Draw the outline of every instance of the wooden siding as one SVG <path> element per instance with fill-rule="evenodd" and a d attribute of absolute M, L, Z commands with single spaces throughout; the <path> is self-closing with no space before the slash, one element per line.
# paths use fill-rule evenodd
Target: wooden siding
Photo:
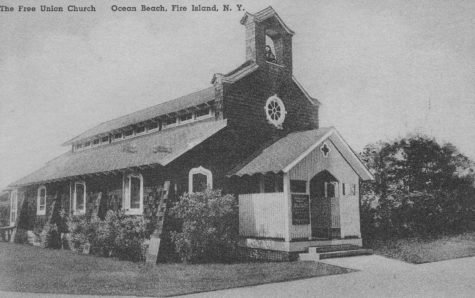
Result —
<path fill-rule="evenodd" d="M 285 221 L 287 214 L 287 208 L 286 199 L 283 193 L 259 193 L 257 194 L 247 194 L 239 195 L 239 230 L 240 236 L 251 237 L 274 238 L 285 238 Z"/>
<path fill-rule="evenodd" d="M 344 196 L 340 198 L 340 215 L 341 237 L 353 236 L 361 237 L 360 228 L 360 224 L 359 201 L 358 196 Z"/>
<path fill-rule="evenodd" d="M 358 187 L 359 181 L 358 176 L 338 150 L 329 138 L 325 141 L 330 150 L 328 157 L 324 157 L 320 149 L 321 146 L 317 147 L 293 168 L 289 172 L 289 176 L 291 180 L 301 180 L 310 181 L 315 175 L 324 170 L 329 171 L 338 181 L 339 188 L 338 192 L 339 194 L 338 203 L 340 211 L 338 215 L 332 216 L 332 227 L 339 227 L 341 230 L 341 237 L 350 236 L 361 236 L 360 231 L 360 220 L 358 195 L 359 191 Z M 306 226 L 291 226 L 291 239 L 310 237 L 311 233 L 310 225 Z M 356 186 L 356 194 L 352 196 L 347 195 L 343 196 L 342 189 L 343 183 L 348 184 L 352 184 Z"/>

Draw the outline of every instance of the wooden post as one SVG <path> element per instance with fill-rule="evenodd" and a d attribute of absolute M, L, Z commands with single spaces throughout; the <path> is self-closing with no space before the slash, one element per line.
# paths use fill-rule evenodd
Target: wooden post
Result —
<path fill-rule="evenodd" d="M 286 226 L 285 224 L 286 229 L 284 233 L 285 239 L 286 242 L 290 242 L 291 238 L 292 218 L 292 208 L 290 190 L 290 180 L 289 175 L 288 173 L 284 173 L 283 178 L 283 188 L 284 198 L 286 201 L 286 208 L 287 214 L 285 215 L 286 221 L 285 219 Z"/>

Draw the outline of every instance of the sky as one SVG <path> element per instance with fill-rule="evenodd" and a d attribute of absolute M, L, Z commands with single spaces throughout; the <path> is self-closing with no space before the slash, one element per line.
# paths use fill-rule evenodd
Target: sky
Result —
<path fill-rule="evenodd" d="M 235 4 L 242 4 L 244 9 L 252 13 L 271 5 L 295 34 L 293 41 L 294 74 L 310 94 L 322 103 L 320 114 L 321 126 L 335 126 L 354 150 L 359 151 L 367 144 L 381 140 L 387 141 L 416 132 L 433 136 L 440 142 L 452 142 L 464 154 L 475 160 L 475 1 L 400 0 L 272 1 L 199 1 L 202 5 L 229 3 L 234 10 L 230 12 L 198 13 L 194 12 L 111 12 L 111 5 L 142 5 L 196 4 L 197 1 L 121 0 L 96 1 L 50 0 L 46 4 L 65 6 L 95 4 L 96 13 L 42 13 L 0 12 L 0 190 L 71 148 L 60 146 L 63 142 L 104 121 L 208 87 L 214 73 L 227 73 L 245 61 L 244 28 L 239 22 L 244 13 L 235 9 Z M 17 7 L 18 3 L 40 6 L 37 1 L 2 0 L 2 4 Z"/>

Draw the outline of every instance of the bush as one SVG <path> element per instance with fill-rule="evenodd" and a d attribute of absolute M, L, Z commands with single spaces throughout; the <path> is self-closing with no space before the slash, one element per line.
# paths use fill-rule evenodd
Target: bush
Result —
<path fill-rule="evenodd" d="M 222 261 L 228 261 L 235 256 L 238 237 L 238 207 L 235 198 L 231 195 L 222 195 L 220 190 L 207 190 L 201 193 L 184 194 L 176 204 L 170 211 L 171 215 L 182 222 L 182 226 L 180 230 L 171 232 L 171 237 L 177 252 L 183 262 L 199 262 Z"/>
<path fill-rule="evenodd" d="M 85 216 L 71 216 L 68 221 L 68 226 L 70 234 L 71 249 L 80 251 L 85 247 L 90 247 L 90 253 L 97 255 L 109 257 L 114 256 L 124 260 L 139 261 L 144 260 L 145 252 L 144 242 L 145 240 L 145 222 L 142 217 L 126 216 L 123 211 L 118 212 L 108 211 L 103 221 L 99 217 L 94 216 L 89 219 Z"/>
<path fill-rule="evenodd" d="M 4 205 L 0 205 L 0 227 L 7 226 L 9 226 L 10 222 L 10 209 L 9 207 Z"/>

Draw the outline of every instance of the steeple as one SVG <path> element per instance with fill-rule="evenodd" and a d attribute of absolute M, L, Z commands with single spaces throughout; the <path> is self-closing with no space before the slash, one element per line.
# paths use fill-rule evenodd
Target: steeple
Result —
<path fill-rule="evenodd" d="M 252 60 L 261 66 L 271 63 L 283 66 L 291 75 L 292 71 L 292 37 L 294 33 L 282 20 L 272 7 L 271 6 L 254 14 L 247 12 L 241 20 L 241 24 L 245 26 L 246 34 L 246 60 Z M 269 53 L 269 48 L 272 53 Z"/>

